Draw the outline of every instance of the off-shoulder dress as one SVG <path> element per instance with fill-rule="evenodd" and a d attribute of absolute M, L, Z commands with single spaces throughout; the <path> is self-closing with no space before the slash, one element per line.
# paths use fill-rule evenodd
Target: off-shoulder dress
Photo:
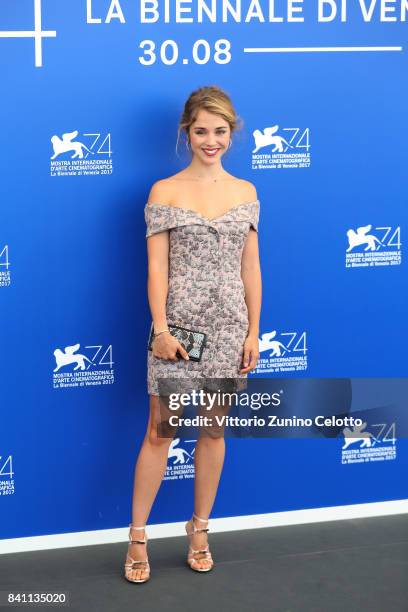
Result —
<path fill-rule="evenodd" d="M 159 395 L 159 379 L 183 378 L 188 380 L 214 378 L 246 378 L 247 374 L 238 373 L 242 366 L 243 346 L 248 330 L 248 313 L 243 282 L 241 276 L 241 263 L 244 244 L 251 227 L 258 232 L 260 204 L 259 199 L 233 207 L 215 218 L 210 219 L 191 209 L 155 203 L 146 204 L 144 211 L 147 228 L 146 238 L 158 232 L 169 230 L 169 261 L 168 292 L 166 304 L 167 323 L 207 333 L 207 342 L 200 362 L 180 358 L 176 361 L 155 357 L 151 351 L 147 350 L 147 385 L 149 394 Z"/>

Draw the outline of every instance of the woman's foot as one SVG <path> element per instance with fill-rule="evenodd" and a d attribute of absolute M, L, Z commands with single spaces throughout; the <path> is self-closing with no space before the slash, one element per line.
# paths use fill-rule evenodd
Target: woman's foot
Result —
<path fill-rule="evenodd" d="M 146 549 L 147 539 L 144 527 L 134 527 L 131 523 L 129 526 L 129 542 L 125 565 L 125 578 L 132 582 L 146 582 L 150 576 L 150 568 Z"/>
<path fill-rule="evenodd" d="M 208 519 L 202 519 L 196 515 L 194 513 L 192 517 L 185 525 L 186 531 L 190 539 L 190 543 L 187 561 L 191 568 L 197 571 L 209 571 L 213 566 L 213 562 L 208 544 L 207 531 Z"/>

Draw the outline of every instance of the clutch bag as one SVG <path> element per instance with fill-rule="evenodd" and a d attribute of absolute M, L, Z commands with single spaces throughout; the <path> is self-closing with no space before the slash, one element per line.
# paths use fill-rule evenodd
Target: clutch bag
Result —
<path fill-rule="evenodd" d="M 183 346 L 188 354 L 190 360 L 198 362 L 201 360 L 203 350 L 206 344 L 207 334 L 203 332 L 196 331 L 176 325 L 168 324 L 167 326 L 171 335 L 175 337 Z M 152 321 L 148 343 L 148 350 L 152 350 L 152 344 L 154 337 L 154 332 L 153 323 Z"/>

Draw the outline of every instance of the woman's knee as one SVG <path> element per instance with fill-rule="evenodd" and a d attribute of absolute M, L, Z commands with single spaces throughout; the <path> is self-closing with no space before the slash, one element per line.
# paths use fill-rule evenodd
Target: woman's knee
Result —
<path fill-rule="evenodd" d="M 147 431 L 147 437 L 150 443 L 156 446 L 168 446 L 174 437 L 175 429 L 169 425 L 168 418 L 161 404 L 158 396 L 151 396 L 150 415 Z"/>
<path fill-rule="evenodd" d="M 155 423 L 150 425 L 147 433 L 147 436 L 149 443 L 155 446 L 169 446 L 173 438 L 172 436 L 168 435 L 166 431 L 164 431 L 161 423 Z"/>
<path fill-rule="evenodd" d="M 201 428 L 198 439 L 202 444 L 206 444 L 210 446 L 212 445 L 221 444 L 221 441 L 225 441 L 224 438 L 224 428 L 206 427 L 208 428 Z"/>

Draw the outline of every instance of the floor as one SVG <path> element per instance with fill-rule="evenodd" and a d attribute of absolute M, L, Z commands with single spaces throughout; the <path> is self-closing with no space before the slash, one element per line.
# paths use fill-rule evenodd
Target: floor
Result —
<path fill-rule="evenodd" d="M 209 534 L 210 545 L 215 564 L 214 569 L 207 573 L 195 573 L 186 564 L 187 538 L 179 537 L 149 540 L 148 551 L 152 574 L 150 581 L 144 584 L 131 584 L 121 577 L 127 543 L 80 547 L 34 552 L 0 555 L 1 593 L 9 590 L 53 592 L 68 592 L 69 605 L 62 608 L 75 612 L 120 612 L 137 609 L 147 612 L 231 611 L 236 612 L 265 611 L 276 612 L 408 612 L 408 514 L 391 516 L 349 520 Z M 17 610 L 51 610 L 57 606 L 25 605 L 11 608 Z"/>

